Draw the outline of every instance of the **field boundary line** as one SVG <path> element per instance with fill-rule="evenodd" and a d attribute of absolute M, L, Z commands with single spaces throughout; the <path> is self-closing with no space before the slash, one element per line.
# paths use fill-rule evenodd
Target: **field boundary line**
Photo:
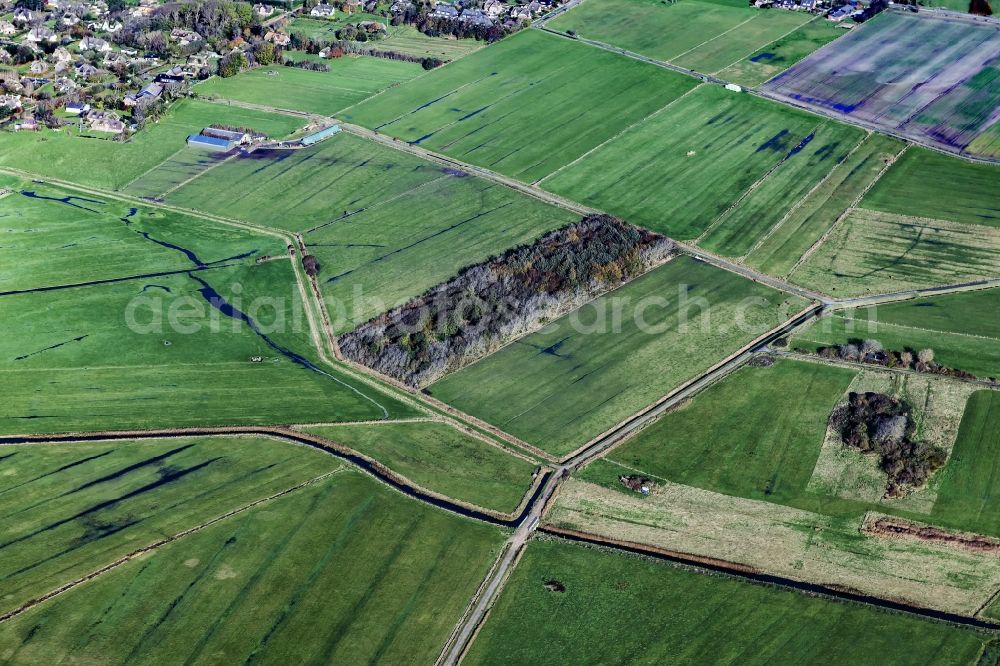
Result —
<path fill-rule="evenodd" d="M 837 358 L 825 358 L 815 354 L 790 351 L 769 348 L 767 353 L 774 356 L 814 363 L 874 372 L 879 372 L 897 375 L 904 378 L 915 375 L 945 382 L 963 383 L 998 390 L 998 384 L 984 379 L 968 379 L 941 374 L 931 373 L 921 373 L 911 369 L 893 368 L 876 364 L 845 360 Z"/>
<path fill-rule="evenodd" d="M 262 498 L 219 515 L 205 522 L 161 539 L 129 553 L 83 576 L 68 582 L 47 593 L 26 602 L 17 608 L 0 615 L 0 624 L 22 614 L 53 598 L 71 590 L 127 563 L 138 557 L 148 554 L 164 546 L 260 505 L 274 500 L 307 486 L 324 480 L 334 475 L 349 469 L 345 463 L 341 462 L 338 468 L 266 497 Z"/>
<path fill-rule="evenodd" d="M 686 91 L 679 96 L 668 102 L 663 106 L 644 117 L 635 121 L 607 139 L 601 142 L 570 162 L 560 167 L 548 174 L 530 184 L 532 187 L 539 187 L 542 182 L 558 174 L 564 170 L 574 165 L 607 144 L 618 138 L 628 131 L 637 126 L 644 123 L 669 108 L 695 90 L 700 88 L 703 84 L 699 83 Z"/>
<path fill-rule="evenodd" d="M 744 255 L 738 258 L 739 262 L 744 262 L 784 225 L 797 210 L 802 207 L 809 198 L 833 177 L 834 172 L 838 170 L 851 157 L 873 136 L 873 132 L 865 129 L 865 134 L 861 139 L 835 167 L 828 172 L 824 177 L 787 211 L 785 215 L 761 236 Z"/>
<path fill-rule="evenodd" d="M 748 53 L 742 56 L 735 61 L 715 71 L 711 74 L 716 75 L 748 58 L 758 51 L 767 47 L 781 40 L 809 24 L 821 19 L 826 19 L 821 15 L 817 14 L 812 18 L 802 23 L 783 34 Z"/>
<path fill-rule="evenodd" d="M 716 35 L 677 55 L 671 57 L 667 59 L 667 62 L 671 62 L 677 60 L 690 53 L 726 35 L 744 25 L 759 18 L 760 14 L 756 13 L 753 16 Z"/>
<path fill-rule="evenodd" d="M 156 198 L 164 199 L 174 192 L 204 175 L 210 171 L 236 158 L 239 154 L 238 151 L 218 161 L 188 178 L 180 183 L 170 188 L 161 194 Z"/>
<path fill-rule="evenodd" d="M 626 465 L 608 457 L 608 451 L 598 456 L 594 459 L 602 459 L 607 462 L 622 468 L 623 469 L 638 473 L 671 484 L 680 485 L 666 478 L 658 476 L 649 472 Z"/>
<path fill-rule="evenodd" d="M 115 191 L 123 191 L 136 182 L 175 157 L 183 151 L 188 149 L 187 146 L 183 146 L 164 159 L 140 174 L 120 187 Z"/>
<path fill-rule="evenodd" d="M 975 612 L 973 615 L 977 617 L 982 617 L 982 612 L 998 599 L 1000 599 L 1000 588 L 998 588 L 994 594 L 989 597 Z"/>
<path fill-rule="evenodd" d="M 885 326 L 903 328 L 937 334 L 952 335 L 979 339 L 1000 342 L 1000 338 L 956 331 L 947 331 L 914 326 L 890 322 L 880 321 L 872 322 L 868 320 L 859 319 L 834 313 L 829 316 L 853 322 L 868 323 L 876 323 L 877 327 Z"/>
<path fill-rule="evenodd" d="M 832 234 L 857 207 L 864 197 L 871 189 L 908 149 L 911 144 L 905 143 L 900 151 L 890 158 L 872 181 L 868 183 L 862 191 L 815 243 L 799 258 L 784 278 L 790 280 L 795 271 L 814 253 L 827 241 Z"/>
<path fill-rule="evenodd" d="M 701 234 L 692 241 L 694 244 L 698 244 L 710 233 L 720 226 L 739 208 L 744 201 L 748 198 L 770 178 L 780 167 L 788 162 L 791 157 L 787 154 L 780 159 L 763 174 L 758 180 L 753 183 L 704 229 Z M 822 121 L 811 130 L 810 135 L 814 135 L 820 129 L 825 126 L 826 121 Z"/>

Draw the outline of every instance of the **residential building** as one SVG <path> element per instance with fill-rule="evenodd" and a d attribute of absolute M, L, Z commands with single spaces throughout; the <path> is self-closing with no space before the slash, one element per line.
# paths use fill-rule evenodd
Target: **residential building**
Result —
<path fill-rule="evenodd" d="M 449 3 L 438 3 L 428 16 L 436 18 L 457 19 L 459 15 L 459 10 L 453 5 Z"/>
<path fill-rule="evenodd" d="M 16 111 L 22 110 L 22 99 L 20 94 L 2 94 L 0 97 L 0 107 L 4 107 Z"/>
<path fill-rule="evenodd" d="M 310 16 L 316 17 L 329 18 L 335 16 L 335 7 L 332 5 L 324 3 L 320 3 L 311 9 Z"/>
<path fill-rule="evenodd" d="M 41 25 L 31 28 L 25 38 L 27 42 L 39 43 L 46 42 L 51 43 L 59 40 L 54 31 L 44 26 Z"/>
<path fill-rule="evenodd" d="M 110 45 L 105 40 L 90 36 L 86 36 L 79 43 L 79 47 L 80 51 L 95 51 L 105 53 L 109 52 L 112 50 Z"/>
<path fill-rule="evenodd" d="M 88 113 L 90 110 L 90 105 L 84 102 L 71 102 L 66 104 L 65 109 L 66 112 L 72 115 L 82 115 Z"/>
<path fill-rule="evenodd" d="M 116 113 L 109 111 L 104 111 L 93 109 L 85 113 L 85 119 L 88 123 L 91 129 L 95 131 L 119 134 L 123 133 L 125 129 L 125 124 Z"/>
<path fill-rule="evenodd" d="M 14 35 L 17 31 L 16 26 L 11 22 L 3 20 L 0 20 L 0 36 L 6 36 L 8 37 Z"/>
<path fill-rule="evenodd" d="M 258 3 L 253 6 L 253 10 L 259 17 L 264 18 L 270 17 L 275 11 L 273 7 L 262 3 Z"/>

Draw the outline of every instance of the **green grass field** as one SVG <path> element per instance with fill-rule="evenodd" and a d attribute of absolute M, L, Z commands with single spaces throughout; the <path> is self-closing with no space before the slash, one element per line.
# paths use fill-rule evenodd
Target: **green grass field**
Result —
<path fill-rule="evenodd" d="M 124 204 L 47 185 L 18 180 L 9 184 L 14 191 L 0 202 L 5 215 L 0 230 L 0 292 L 4 292 L 182 270 L 192 267 L 192 260 L 175 248 L 184 247 L 205 265 L 240 262 L 247 256 L 257 256 L 284 251 L 281 240 L 221 225 L 207 224 L 202 220 L 174 213 L 144 208 L 134 211 Z"/>
<path fill-rule="evenodd" d="M 1000 229 L 994 227 L 923 219 L 860 209 L 856 209 L 845 218 L 815 252 L 790 274 L 790 279 L 797 284 L 838 297 L 858 296 L 939 285 L 956 284 L 979 279 L 1000 276 L 1000 264 L 996 260 L 1000 247 Z"/>
<path fill-rule="evenodd" d="M 899 350 L 907 349 L 918 350 L 929 348 L 935 351 L 935 361 L 945 366 L 964 370 L 983 378 L 1000 376 L 1000 322 L 994 314 L 1000 310 L 1000 288 L 917 299 L 870 308 L 837 311 L 802 330 L 792 338 L 791 345 L 814 351 L 820 347 L 847 343 L 852 340 L 877 339 L 888 349 Z"/>
<path fill-rule="evenodd" d="M 815 466 L 826 429 L 827 419 L 856 374 L 854 370 L 813 363 L 798 363 L 781 361 L 769 368 L 744 367 L 724 381 L 715 384 L 688 404 L 670 413 L 610 454 L 609 460 L 676 482 L 737 496 L 778 501 L 796 497 L 804 491 Z"/>
<path fill-rule="evenodd" d="M 186 137 L 213 123 L 252 127 L 273 137 L 280 137 L 290 134 L 304 124 L 303 119 L 191 100 L 181 100 L 163 119 L 139 132 L 126 143 L 103 139 L 90 139 L 76 136 L 73 130 L 13 133 L 4 135 L 5 151 L 0 151 L 0 166 L 16 168 L 38 175 L 72 181 L 83 185 L 108 189 L 120 189 L 180 151 L 186 150 Z"/>
<path fill-rule="evenodd" d="M 555 455 L 564 455 L 672 390 L 803 308 L 806 302 L 685 257 L 681 256 L 486 358 L 432 384 L 430 390 L 437 397 Z"/>
<path fill-rule="evenodd" d="M 494 527 L 481 525 L 412 501 L 349 468 L 198 530 L 34 608 L 0 626 L 4 662 L 15 664 L 50 664 L 72 659 L 108 663 L 216 662 L 220 660 L 273 663 L 432 662 L 499 549 L 503 534 Z M 245 500 L 219 503 L 212 486 L 197 486 L 195 480 L 208 469 L 225 468 L 225 457 L 189 476 L 192 495 L 175 499 L 201 505 L 208 518 L 247 505 Z M 137 502 L 134 514 L 116 505 L 117 520 L 145 522 L 144 502 Z M 110 530 L 113 525 L 94 522 L 76 530 L 87 534 Z M 127 492 L 133 482 L 128 475 L 112 483 Z M 247 455 L 247 471 L 266 467 Z M 205 518 L 198 515 L 184 526 L 193 527 Z M 90 570 L 107 561 L 103 559 L 91 563 Z M 75 494 L 69 499 L 87 507 Z M 286 457 L 297 448 L 282 448 Z M 169 503 L 160 508 L 169 515 Z"/>
<path fill-rule="evenodd" d="M 489 509 L 510 513 L 516 509 L 530 486 L 537 465 L 463 433 L 444 423 L 426 422 L 373 425 L 322 426 L 302 428 L 309 432 L 342 444 L 380 462 L 390 469 L 429 490 Z"/>
<path fill-rule="evenodd" d="M 657 67 L 534 30 L 520 33 L 380 95 L 343 113 L 344 119 L 531 183 L 573 160 L 693 87 L 695 80 Z"/>
<path fill-rule="evenodd" d="M 746 255 L 746 263 L 769 274 L 784 276 L 790 272 L 801 257 L 822 237 L 877 178 L 885 167 L 886 161 L 903 149 L 903 143 L 882 135 L 872 134 L 845 161 L 834 168 L 825 181 L 787 212 L 787 216 Z"/>
<path fill-rule="evenodd" d="M 767 231 L 782 220 L 789 210 L 806 196 L 830 173 L 831 169 L 840 164 L 865 136 L 863 130 L 828 121 L 807 138 L 811 140 L 802 150 L 784 161 L 762 183 L 716 221 L 699 241 L 700 246 L 723 256 L 739 257 L 745 255 Z"/>
<path fill-rule="evenodd" d="M 703 86 L 660 114 L 632 128 L 568 168 L 543 181 L 544 189 L 623 217 L 629 221 L 680 239 L 695 239 L 759 180 L 785 160 L 797 162 L 825 162 L 830 170 L 842 148 L 831 148 L 830 153 L 814 154 L 815 148 L 803 142 L 826 124 L 825 120 L 757 98 L 732 92 L 717 86 Z M 841 138 L 832 140 L 849 142 L 855 132 L 833 128 L 827 131 Z M 819 179 L 823 164 L 811 166 L 811 178 Z"/>
<path fill-rule="evenodd" d="M 132 196 L 154 199 L 159 199 L 210 169 L 216 168 L 225 161 L 234 158 L 233 154 L 191 147 L 182 149 L 169 157 L 154 168 L 145 172 L 121 190 Z"/>
<path fill-rule="evenodd" d="M 718 575 L 704 575 L 662 562 L 549 539 L 533 540 L 465 659 L 468 664 L 526 663 L 545 653 L 549 663 L 568 664 L 591 663 L 749 664 L 804 663 L 848 664 L 867 663 L 919 665 L 950 664 L 973 666 L 991 636 L 902 614 L 882 612 L 868 606 L 808 596 L 790 590 L 757 585 Z M 550 592 L 543 583 L 556 580 L 565 586 L 565 592 Z"/>
<path fill-rule="evenodd" d="M 1000 533 L 1000 458 L 996 455 L 1000 442 L 1000 391 L 982 390 L 972 394 L 968 400 L 952 455 L 942 475 L 938 498 L 934 505 L 933 516 L 951 523 L 965 523 L 994 534 Z"/>
<path fill-rule="evenodd" d="M 333 368 L 305 367 L 313 355 L 306 321 L 289 261 L 276 261 L 258 266 L 242 265 L 102 285 L 0 297 L 0 311 L 7 334 L 0 343 L 0 376 L 11 391 L 0 409 L 0 433 L 50 432 L 183 426 L 254 424 L 380 419 L 386 415 L 411 416 L 413 411 L 371 388 L 355 384 Z M 206 301 L 216 293 L 255 321 L 259 334 L 242 320 L 223 314 Z M 262 356 L 263 363 L 250 362 L 253 356 Z"/>
<path fill-rule="evenodd" d="M 261 438 L 239 437 L 231 438 L 183 438 L 146 441 L 7 446 L 0 450 L 0 511 L 6 528 L 0 542 L 0 574 L 5 592 L 0 605 L 3 613 L 153 542 L 204 523 L 224 513 L 333 471 L 342 465 L 334 457 L 306 448 Z"/>
<path fill-rule="evenodd" d="M 1000 180 L 1000 166 L 995 166 L 968 162 L 922 148 L 913 148 L 903 155 L 885 174 L 862 201 L 861 207 L 897 214 L 971 224 L 1000 227 L 1000 206 L 997 201 L 997 185 Z"/>
<path fill-rule="evenodd" d="M 748 57 L 718 72 L 719 78 L 749 87 L 755 87 L 788 68 L 816 50 L 847 32 L 830 21 L 816 19 L 804 24 L 790 33 L 761 48 Z"/>
<path fill-rule="evenodd" d="M 975 155 L 988 157 L 997 159 L 1000 158 L 1000 124 L 994 122 L 970 143 L 967 147 L 967 151 Z"/>
<path fill-rule="evenodd" d="M 551 30 L 574 31 L 583 37 L 597 40 L 704 73 L 714 73 L 749 56 L 762 47 L 794 30 L 811 19 L 810 15 L 796 12 L 759 10 L 742 3 L 728 3 L 694 0 L 666 3 L 653 0 L 604 0 L 597 2 L 584 2 L 548 23 Z"/>
<path fill-rule="evenodd" d="M 229 78 L 214 77 L 198 85 L 196 89 L 200 95 L 326 115 L 332 115 L 369 97 L 380 91 L 406 81 L 424 72 L 421 66 L 417 63 L 370 57 L 345 57 L 324 61 L 331 68 L 327 73 L 277 65 L 253 69 Z"/>
<path fill-rule="evenodd" d="M 249 220 L 261 224 L 306 232 L 303 238 L 322 266 L 320 277 L 337 331 L 347 330 L 449 278 L 463 268 L 577 219 L 573 214 L 542 203 L 500 185 L 451 172 L 416 157 L 343 132 L 311 149 L 238 157 L 212 170 L 167 197 L 168 203 Z"/>
<path fill-rule="evenodd" d="M 327 20 L 299 17 L 292 20 L 287 31 L 291 34 L 298 34 L 309 39 L 331 42 L 336 40 L 336 30 L 348 23 L 354 23 L 364 20 L 374 20 L 387 25 L 388 37 L 368 44 L 373 48 L 392 51 L 420 57 L 436 57 L 446 60 L 454 60 L 482 47 L 485 43 L 470 39 L 455 39 L 448 37 L 431 37 L 419 32 L 415 27 L 404 25 L 396 26 L 388 25 L 387 17 L 368 14 L 349 14 L 335 20 Z"/>

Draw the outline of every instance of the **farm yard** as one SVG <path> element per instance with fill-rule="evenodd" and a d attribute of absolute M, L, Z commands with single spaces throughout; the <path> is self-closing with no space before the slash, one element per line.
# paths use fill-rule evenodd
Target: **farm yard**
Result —
<path fill-rule="evenodd" d="M 795 34 L 816 17 L 806 13 L 759 9 L 739 3 L 710 0 L 684 0 L 664 4 L 653 0 L 588 0 L 547 23 L 551 29 L 576 34 L 706 74 L 717 74 L 737 65 L 771 43 Z M 817 40 L 814 49 L 826 41 L 811 37 L 796 40 L 793 51 L 802 51 Z M 837 34 L 830 34 L 826 40 L 833 39 Z"/>
<path fill-rule="evenodd" d="M 806 302 L 681 255 L 654 270 L 486 358 L 430 385 L 429 390 L 434 396 L 558 457 L 565 455 L 651 403 L 804 308 Z"/>
<path fill-rule="evenodd" d="M 195 530 L 26 612 L 0 626 L 5 662 L 48 663 L 69 657 L 118 662 L 156 660 L 168 655 L 201 663 L 219 657 L 253 660 L 432 660 L 484 574 L 503 537 L 500 531 L 409 500 L 323 454 L 270 440 L 229 440 L 197 442 L 173 441 L 154 446 L 143 444 L 107 446 L 61 447 L 63 454 L 24 468 L 61 495 L 6 535 L 9 548 L 19 550 L 17 560 L 6 558 L 9 578 L 57 570 L 73 557 L 77 567 L 63 570 L 64 581 L 93 570 L 126 552 L 185 530 Z M 92 480 L 79 485 L 64 475 L 43 476 L 64 461 L 92 472 Z M 4 498 L 4 505 L 17 514 L 37 502 L 28 485 Z M 18 599 L 6 599 L 7 606 L 27 600 L 27 595 L 56 588 L 57 581 L 49 579 L 41 586 L 18 588 Z M 49 545 L 54 533 L 64 536 L 66 552 L 53 559 Z M 133 449 L 134 469 L 123 467 Z M 211 520 L 234 510 L 239 512 L 215 523 Z M 254 501 L 280 493 L 280 497 L 254 505 Z M 84 567 L 78 563 L 86 553 L 92 557 Z"/>
<path fill-rule="evenodd" d="M 635 661 L 645 663 L 703 664 L 708 654 L 713 662 L 755 664 L 804 662 L 821 653 L 828 663 L 859 663 L 877 654 L 881 664 L 932 664 L 946 654 L 949 663 L 975 665 L 989 638 L 979 633 L 901 615 L 883 613 L 868 606 L 802 595 L 786 589 L 743 583 L 725 576 L 701 575 L 672 564 L 552 539 L 532 542 L 466 658 L 469 664 L 502 664 L 528 661 L 541 652 L 557 650 L 562 663 Z M 653 613 L 651 609 L 665 607 L 664 612 Z"/>
<path fill-rule="evenodd" d="M 691 89 L 696 83 L 687 77 L 531 29 L 518 34 L 386 92 L 341 114 L 343 119 L 527 182 L 534 182 L 555 171 Z M 549 113 L 556 107 L 569 110 L 565 113 Z"/>
<path fill-rule="evenodd" d="M 338 443 L 379 462 L 423 488 L 485 508 L 508 513 L 513 513 L 528 490 L 537 467 L 535 463 L 509 453 L 498 447 L 439 422 L 353 424 L 303 427 L 302 430 Z"/>
<path fill-rule="evenodd" d="M 325 72 L 276 65 L 250 70 L 226 79 L 212 78 L 196 86 L 198 93 L 204 97 L 225 99 L 330 116 L 372 96 L 380 91 L 416 77 L 424 71 L 418 63 L 369 57 L 344 57 L 325 61 L 331 71 Z"/>
<path fill-rule="evenodd" d="M 685 241 L 699 236 L 762 180 L 764 196 L 774 196 L 787 207 L 823 177 L 862 137 L 855 129 L 831 125 L 822 119 L 763 100 L 730 92 L 718 86 L 702 86 L 655 116 L 631 128 L 577 162 L 541 181 L 542 188 L 615 214 L 631 222 Z M 780 187 L 766 185 L 771 176 L 790 191 L 784 195 Z M 794 182 L 797 173 L 803 182 Z M 738 232 L 741 222 L 733 222 Z"/>
<path fill-rule="evenodd" d="M 998 73 L 996 61 L 1000 53 L 1000 26 L 955 15 L 919 14 L 889 10 L 823 50 L 773 78 L 762 89 L 768 96 L 876 128 L 894 131 L 918 141 L 956 152 L 965 151 L 979 134 L 1000 118 L 1000 88 L 996 84 Z"/>
<path fill-rule="evenodd" d="M 789 344 L 814 352 L 821 347 L 846 344 L 855 340 L 876 339 L 887 349 L 899 351 L 933 349 L 936 362 L 946 367 L 970 372 L 981 378 L 1000 377 L 1000 320 L 989 315 L 1000 310 L 1000 289 L 989 289 L 921 298 L 869 308 L 861 308 L 836 311 L 797 332 Z"/>
<path fill-rule="evenodd" d="M 0 151 L 0 167 L 9 167 L 46 177 L 63 179 L 82 185 L 113 190 L 121 189 L 181 151 L 188 151 L 185 142 L 188 135 L 196 134 L 212 123 L 244 127 L 251 127 L 273 138 L 280 138 L 293 133 L 305 123 L 302 119 L 259 111 L 225 106 L 197 100 L 180 100 L 162 119 L 123 143 L 107 139 L 88 139 L 75 136 L 71 131 L 4 134 L 5 151 Z"/>

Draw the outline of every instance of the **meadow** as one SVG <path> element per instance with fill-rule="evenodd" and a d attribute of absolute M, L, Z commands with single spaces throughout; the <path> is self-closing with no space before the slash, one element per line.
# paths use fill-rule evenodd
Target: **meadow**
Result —
<path fill-rule="evenodd" d="M 606 43 L 703 73 L 713 74 L 749 56 L 762 47 L 792 32 L 813 18 L 807 13 L 762 10 L 739 3 L 727 3 L 710 0 L 682 0 L 678 2 L 664 3 L 653 0 L 605 0 L 600 2 L 584 2 L 551 21 L 548 27 L 560 31 L 573 31 L 581 36 Z"/>
<path fill-rule="evenodd" d="M 375 460 L 423 488 L 488 509 L 513 514 L 530 487 L 537 465 L 440 422 L 390 423 L 374 425 L 309 426 L 300 429 L 343 445 Z"/>
<path fill-rule="evenodd" d="M 0 225 L 0 293 L 101 280 L 112 280 L 191 268 L 193 262 L 204 266 L 243 262 L 244 258 L 283 252 L 284 247 L 280 240 L 162 210 L 130 208 L 119 202 L 83 195 L 46 184 L 16 180 L 7 184 L 14 191 L 3 199 L 4 220 Z"/>
<path fill-rule="evenodd" d="M 813 351 L 820 347 L 843 344 L 856 340 L 878 339 L 886 349 L 900 350 L 906 349 L 917 350 L 932 348 L 935 353 L 935 362 L 948 367 L 964 370 L 982 378 L 1000 377 L 1000 321 L 991 314 L 1000 311 L 1000 288 L 916 299 L 869 308 L 862 308 L 836 311 L 796 333 L 791 340 L 790 345 Z"/>
<path fill-rule="evenodd" d="M 74 130 L 11 133 L 4 136 L 5 151 L 0 152 L 0 165 L 26 171 L 32 174 L 71 181 L 83 185 L 107 189 L 120 189 L 180 151 L 188 149 L 185 142 L 188 135 L 198 133 L 205 127 L 213 123 L 253 128 L 277 139 L 292 133 L 305 123 L 302 119 L 246 109 L 224 106 L 196 100 L 181 100 L 174 105 L 166 116 L 135 134 L 129 141 L 123 143 L 107 139 L 94 139 L 76 136 Z"/>
<path fill-rule="evenodd" d="M 305 242 L 321 264 L 320 279 L 337 332 L 345 331 L 453 276 L 464 266 L 481 261 L 509 247 L 532 241 L 544 232 L 573 222 L 576 216 L 493 183 L 442 168 L 421 159 L 344 132 L 311 148 L 297 151 L 258 153 L 229 161 L 167 196 L 167 202 L 200 210 L 237 216 L 260 224 L 303 232 Z M 237 182 L 244 184 L 240 189 L 223 185 Z"/>
<path fill-rule="evenodd" d="M 732 495 L 780 502 L 796 497 L 804 491 L 813 471 L 826 430 L 827 419 L 856 374 L 856 370 L 829 366 L 823 364 L 780 361 L 770 368 L 743 367 L 725 380 L 713 385 L 686 405 L 673 411 L 608 455 L 610 461 L 680 483 Z"/>
<path fill-rule="evenodd" d="M 340 114 L 343 119 L 527 182 L 534 182 L 575 159 L 692 88 L 697 83 L 688 77 L 536 30 L 527 30 L 386 92 Z M 568 110 L 564 113 L 552 113 L 555 108 Z"/>
<path fill-rule="evenodd" d="M 4 661 L 14 664 L 49 664 L 69 659 L 118 663 L 178 661 L 216 664 L 219 660 L 276 663 L 432 662 L 500 547 L 503 532 L 411 501 L 353 469 L 346 469 L 199 530 L 118 567 L 3 624 L 0 633 Z"/>
<path fill-rule="evenodd" d="M 1000 459 L 996 454 L 1000 441 L 1000 391 L 980 390 L 969 397 L 949 463 L 943 472 L 932 516 L 937 519 L 974 525 L 990 534 L 1000 534 Z"/>
<path fill-rule="evenodd" d="M 690 379 L 803 308 L 805 301 L 748 281 L 682 255 L 480 361 L 430 385 L 431 394 L 555 455 L 565 455 Z"/>
<path fill-rule="evenodd" d="M 832 22 L 820 19 L 816 19 L 804 24 L 788 34 L 761 48 L 746 58 L 718 72 L 720 78 L 748 87 L 756 87 L 798 62 L 816 50 L 843 35 L 845 31 Z"/>
<path fill-rule="evenodd" d="M 828 238 L 788 277 L 795 283 L 837 297 L 856 296 L 959 283 L 985 278 L 1000 276 L 1000 265 L 996 260 L 1000 245 L 1000 228 L 923 219 L 860 209 L 856 209 L 834 228 Z"/>
<path fill-rule="evenodd" d="M 881 128 L 895 130 L 915 139 L 951 150 L 963 150 L 994 120 L 1000 92 L 992 83 L 1000 72 L 994 62 L 1000 52 L 1000 32 L 990 25 L 965 18 L 947 17 L 928 12 L 918 14 L 893 10 L 881 14 L 836 42 L 833 47 L 806 59 L 770 80 L 763 88 L 769 96 L 808 106 Z"/>
<path fill-rule="evenodd" d="M 423 34 L 414 27 L 406 25 L 395 26 L 387 25 L 388 32 L 388 37 L 369 44 L 370 47 L 420 57 L 436 57 L 445 60 L 454 60 L 482 47 L 485 43 L 470 39 L 454 39 L 447 37 L 431 37 Z M 349 14 L 335 20 L 327 20 L 299 17 L 292 19 L 287 31 L 291 34 L 297 34 L 308 39 L 331 42 L 336 40 L 336 30 L 348 23 L 355 23 L 361 20 L 373 20 L 387 24 L 386 17 L 367 14 Z"/>
<path fill-rule="evenodd" d="M 4 473 L 0 478 L 0 513 L 6 526 L 0 545 L 0 575 L 6 595 L 0 600 L 0 612 L 6 612 L 162 538 L 205 523 L 222 514 L 334 471 L 342 465 L 334 457 L 302 447 L 267 439 L 243 436 L 220 438 L 181 438 L 160 440 L 5 446 L 0 453 Z"/>
<path fill-rule="evenodd" d="M 803 663 L 819 659 L 825 663 L 863 663 L 878 655 L 879 664 L 975 664 L 991 636 L 902 614 L 882 612 L 869 606 L 814 597 L 786 589 L 759 585 L 719 575 L 706 575 L 664 562 L 551 539 L 535 539 L 529 546 L 466 658 L 468 664 L 526 663 L 542 652 L 550 654 L 551 663 L 605 663 L 738 664 Z M 550 591 L 543 583 L 558 580 L 566 591 Z"/>
<path fill-rule="evenodd" d="M 846 159 L 835 167 L 824 181 L 787 211 L 786 216 L 752 247 L 745 258 L 747 264 L 768 274 L 786 276 L 793 269 L 803 255 L 852 207 L 883 171 L 887 162 L 904 149 L 904 143 L 882 135 L 872 134 Z"/>
<path fill-rule="evenodd" d="M 831 126 L 823 132 L 831 137 L 827 152 L 811 143 L 826 121 L 815 116 L 783 107 L 763 99 L 731 92 L 719 86 L 702 86 L 661 113 L 633 127 L 569 167 L 542 181 L 544 189 L 617 215 L 627 220 L 679 239 L 695 239 L 755 184 L 786 161 L 799 165 L 811 161 L 810 178 L 817 182 L 825 169 L 832 169 L 846 144 L 855 139 L 855 132 Z M 780 179 L 793 178 L 796 169 L 788 169 Z"/>
<path fill-rule="evenodd" d="M 193 147 L 186 147 L 179 150 L 152 169 L 145 172 L 122 189 L 127 195 L 150 199 L 161 199 L 184 184 L 211 169 L 216 168 L 226 161 L 235 158 L 233 153 L 221 152 Z"/>
<path fill-rule="evenodd" d="M 782 161 L 759 186 L 753 189 L 732 208 L 719 217 L 699 240 L 699 245 L 719 255 L 737 257 L 745 255 L 767 231 L 782 220 L 789 210 L 801 201 L 834 169 L 841 164 L 865 136 L 862 130 L 845 125 L 830 122 L 822 125 L 808 137 L 810 141 L 802 150 Z"/>
<path fill-rule="evenodd" d="M 910 149 L 891 167 L 862 200 L 861 207 L 891 213 L 969 224 L 1000 227 L 1000 203 L 997 196 L 997 187 L 1000 180 L 1000 166 L 972 163 L 925 149 L 916 147 Z"/>
<path fill-rule="evenodd" d="M 200 96 L 226 99 L 331 116 L 344 109 L 372 96 L 380 91 L 411 79 L 423 73 L 422 67 L 417 63 L 370 57 L 344 57 L 325 61 L 330 68 L 326 73 L 278 65 L 256 68 L 228 78 L 214 77 L 198 85 L 196 89 Z"/>
<path fill-rule="evenodd" d="M 369 387 L 358 385 L 332 368 L 319 367 L 314 359 L 308 327 L 290 263 L 286 259 L 263 264 L 216 267 L 117 283 L 0 297 L 0 310 L 7 334 L 0 343 L 0 377 L 11 390 L 0 408 L 0 433 L 52 432 L 184 426 L 256 424 L 379 419 L 390 416 L 412 416 L 414 411 Z"/>

